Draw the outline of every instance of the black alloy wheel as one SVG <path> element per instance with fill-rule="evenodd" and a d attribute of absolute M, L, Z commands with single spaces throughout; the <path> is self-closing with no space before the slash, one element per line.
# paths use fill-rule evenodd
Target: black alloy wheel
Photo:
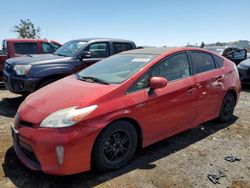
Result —
<path fill-rule="evenodd" d="M 219 120 L 222 122 L 226 122 L 232 119 L 235 106 L 235 101 L 234 97 L 232 93 L 227 93 L 223 100 L 220 112 Z"/>
<path fill-rule="evenodd" d="M 104 171 L 117 169 L 123 166 L 129 162 L 132 158 L 136 150 L 137 146 L 137 134 L 136 130 L 132 124 L 126 121 L 116 121 L 108 126 L 99 136 L 95 144 L 93 152 L 92 160 L 95 167 L 100 171 Z"/>

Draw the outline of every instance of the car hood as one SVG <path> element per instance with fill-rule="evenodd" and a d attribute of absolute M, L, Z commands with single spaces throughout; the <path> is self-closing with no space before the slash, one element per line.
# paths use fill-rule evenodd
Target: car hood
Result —
<path fill-rule="evenodd" d="M 11 58 L 6 61 L 7 63 L 11 65 L 14 65 L 19 64 L 17 65 L 24 64 L 31 64 L 29 65 L 43 64 L 57 62 L 63 61 L 67 61 L 74 58 L 70 57 L 66 57 L 50 54 L 35 54 L 33 55 L 28 55 L 20 57 Z"/>
<path fill-rule="evenodd" d="M 243 68 L 249 68 L 250 66 L 250 59 L 249 59 L 242 61 L 238 66 L 238 67 Z"/>
<path fill-rule="evenodd" d="M 35 110 L 48 115 L 56 111 L 66 108 L 73 107 L 77 107 L 81 108 L 86 107 L 91 105 L 95 105 L 95 100 L 106 95 L 119 86 L 115 85 L 105 85 L 96 83 L 92 83 L 81 81 L 76 79 L 74 75 L 67 77 L 51 84 L 39 90 L 27 97 L 24 103 Z"/>

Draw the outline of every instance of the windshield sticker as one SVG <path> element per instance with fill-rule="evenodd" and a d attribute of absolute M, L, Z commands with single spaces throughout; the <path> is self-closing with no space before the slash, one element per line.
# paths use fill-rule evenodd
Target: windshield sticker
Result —
<path fill-rule="evenodd" d="M 150 58 L 135 58 L 131 61 L 134 62 L 148 62 L 152 59 Z"/>
<path fill-rule="evenodd" d="M 84 45 L 86 42 L 81 41 L 77 43 L 80 45 Z"/>

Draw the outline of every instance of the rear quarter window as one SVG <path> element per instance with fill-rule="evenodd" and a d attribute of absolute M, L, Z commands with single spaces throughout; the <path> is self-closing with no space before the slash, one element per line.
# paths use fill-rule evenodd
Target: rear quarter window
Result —
<path fill-rule="evenodd" d="M 17 54 L 37 54 L 38 52 L 38 48 L 37 43 L 14 43 L 14 47 L 16 55 Z"/>

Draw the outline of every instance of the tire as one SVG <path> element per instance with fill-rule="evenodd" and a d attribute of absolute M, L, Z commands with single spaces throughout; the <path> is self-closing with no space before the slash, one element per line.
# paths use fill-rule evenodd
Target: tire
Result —
<path fill-rule="evenodd" d="M 222 122 L 227 122 L 231 120 L 232 119 L 235 106 L 235 99 L 232 93 L 227 93 L 224 98 L 222 103 L 219 117 L 219 121 Z"/>
<path fill-rule="evenodd" d="M 108 171 L 118 169 L 123 166 L 127 164 L 132 158 L 136 150 L 137 146 L 137 133 L 135 129 L 132 124 L 126 121 L 116 121 L 108 126 L 99 136 L 95 144 L 93 152 L 93 156 L 92 160 L 95 168 L 100 171 Z"/>
<path fill-rule="evenodd" d="M 45 80 L 40 83 L 37 88 L 37 90 L 42 88 L 43 87 L 44 87 L 49 84 L 58 80 L 54 79 L 47 79 L 49 80 Z"/>

